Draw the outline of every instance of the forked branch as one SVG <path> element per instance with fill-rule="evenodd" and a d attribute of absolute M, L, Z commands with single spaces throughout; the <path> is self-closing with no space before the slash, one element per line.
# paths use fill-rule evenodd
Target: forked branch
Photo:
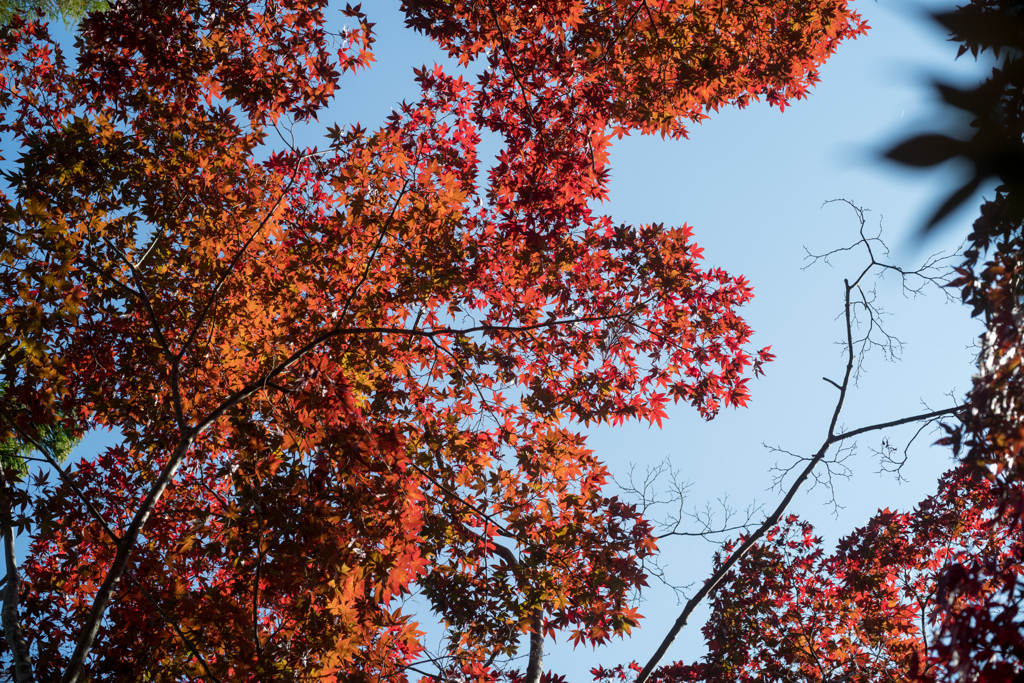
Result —
<path fill-rule="evenodd" d="M 782 500 L 762 524 L 739 545 L 711 575 L 693 597 L 688 601 L 677 619 L 639 675 L 635 683 L 646 683 L 656 667 L 660 664 L 672 643 L 685 626 L 697 606 L 721 584 L 732 569 L 768 531 L 778 524 L 798 492 L 824 458 L 831 447 L 844 441 L 865 433 L 911 423 L 933 420 L 939 417 L 956 414 L 964 409 L 962 405 L 866 426 L 843 432 L 837 433 L 836 429 L 855 371 L 855 360 L 851 295 L 859 285 L 859 278 L 851 284 L 849 280 L 844 280 L 844 314 L 845 320 L 847 361 L 842 383 L 831 382 L 839 391 L 825 439 L 789 488 Z"/>

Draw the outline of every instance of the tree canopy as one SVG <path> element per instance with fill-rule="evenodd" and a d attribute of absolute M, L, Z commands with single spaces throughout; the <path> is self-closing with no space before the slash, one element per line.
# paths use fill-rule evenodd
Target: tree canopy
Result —
<path fill-rule="evenodd" d="M 815 84 L 819 65 L 867 27 L 843 0 L 552 2 L 536 4 L 423 0 L 402 4 L 409 28 L 427 36 L 475 74 L 429 66 L 415 72 L 420 94 L 374 128 L 332 126 L 321 146 L 302 148 L 280 141 L 279 130 L 321 117 L 354 71 L 372 68 L 374 34 L 370 11 L 313 0 L 126 2 L 85 17 L 77 27 L 76 59 L 50 34 L 44 12 L 10 11 L 0 32 L 0 129 L 6 157 L 0 201 L 0 464 L 5 565 L 3 651 L 15 680 L 404 681 L 409 679 L 538 682 L 543 676 L 538 639 L 556 633 L 583 645 L 630 633 L 640 616 L 628 598 L 647 581 L 644 564 L 657 550 L 650 519 L 605 488 L 609 473 L 578 432 L 582 424 L 640 421 L 661 425 L 669 401 L 685 402 L 706 418 L 749 401 L 748 382 L 773 356 L 750 347 L 751 330 L 738 313 L 752 292 L 745 278 L 703 265 L 689 226 L 624 225 L 596 210 L 608 190 L 608 151 L 617 135 L 677 136 L 723 107 L 761 99 L 783 108 Z M 967 52 L 998 56 L 991 78 L 974 91 L 940 85 L 944 102 L 974 117 L 973 129 L 928 133 L 893 148 L 890 158 L 920 168 L 961 157 L 976 171 L 933 214 L 935 225 L 993 177 L 1001 185 L 983 205 L 952 286 L 987 324 L 978 372 L 963 405 L 845 431 L 836 426 L 855 363 L 850 321 L 856 280 L 846 282 L 847 368 L 827 437 L 783 500 L 758 529 L 723 546 L 713 572 L 648 663 L 594 670 L 595 678 L 649 681 L 1017 681 L 1021 676 L 1022 444 L 1021 73 L 1024 33 L 1018 2 L 977 0 L 938 18 Z M 949 417 L 944 442 L 960 460 L 932 496 L 907 513 L 884 509 L 829 552 L 808 523 L 785 513 L 793 494 L 836 445 L 870 429 Z M 667 645 L 704 598 L 711 602 L 707 655 L 699 662 L 662 663 Z M 423 633 L 402 600 L 412 590 L 424 595 L 446 630 L 446 667 L 422 671 Z M 118 429 L 122 443 L 65 467 L 69 443 L 96 427 Z M 492 163 L 477 156 L 483 134 L 501 141 Z M 14 531 L 29 532 L 27 557 L 15 562 Z M 525 670 L 514 659 L 530 634 Z M 31 453 L 48 466 L 26 468 Z"/>
<path fill-rule="evenodd" d="M 32 531 L 21 590 L 8 590 L 4 620 L 25 635 L 6 639 L 19 680 L 157 679 L 162 680 L 405 680 L 423 645 L 417 623 L 400 606 L 407 591 L 421 590 L 447 627 L 450 653 L 461 675 L 487 677 L 517 651 L 522 633 L 564 632 L 577 643 L 600 643 L 638 623 L 628 596 L 646 580 L 641 561 L 656 550 L 648 522 L 631 505 L 603 491 L 608 473 L 573 425 L 643 419 L 660 425 L 668 401 L 685 401 L 707 418 L 748 401 L 747 381 L 772 354 L 748 348 L 751 331 L 736 310 L 752 296 L 745 278 L 702 266 L 688 226 L 620 225 L 592 208 L 606 196 L 610 140 L 634 132 L 676 136 L 724 105 L 762 98 L 779 106 L 805 95 L 826 57 L 865 28 L 843 0 L 729 2 L 713 9 L 689 2 L 406 2 L 407 23 L 480 73 L 475 84 L 438 66 L 416 71 L 421 95 L 374 129 L 334 126 L 316 149 L 276 143 L 275 127 L 312 120 L 344 87 L 344 75 L 372 66 L 373 24 L 360 6 L 339 7 L 348 27 L 332 24 L 324 0 L 126 2 L 79 23 L 74 65 L 37 15 L 15 14 L 0 33 L 0 133 L 18 158 L 6 165 L 0 266 L 3 438 L 30 445 L 55 465 L 56 454 L 33 434 L 57 424 L 71 438 L 98 427 L 117 428 L 124 442 L 70 467 L 38 472 L 4 525 Z M 503 141 L 498 158 L 485 169 L 475 151 L 484 131 Z M 526 676 L 536 681 L 541 663 L 532 657 Z"/>
<path fill-rule="evenodd" d="M 0 23 L 7 23 L 17 14 L 26 17 L 35 18 L 40 11 L 45 16 L 51 19 L 59 18 L 69 25 L 81 20 L 90 12 L 97 11 L 103 11 L 108 8 L 107 0 L 47 0 L 43 2 L 33 2 L 29 0 L 0 0 Z"/>

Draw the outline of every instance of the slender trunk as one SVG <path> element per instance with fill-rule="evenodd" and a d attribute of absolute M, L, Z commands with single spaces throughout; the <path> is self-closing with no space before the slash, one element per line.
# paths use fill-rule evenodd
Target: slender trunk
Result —
<path fill-rule="evenodd" d="M 542 629 L 542 617 L 543 613 L 541 609 L 536 609 L 533 621 L 533 628 L 530 634 L 530 648 L 528 664 L 526 675 L 524 683 L 539 683 L 542 675 L 543 667 L 544 641 Z"/>
<path fill-rule="evenodd" d="M 84 625 L 61 683 L 78 683 L 81 677 L 90 650 L 100 629 L 101 622 L 112 597 L 127 569 L 130 557 L 143 527 L 172 480 L 177 470 L 183 461 L 193 441 L 194 436 L 190 435 L 181 440 L 121 537 L 113 563 L 95 597 L 90 614 Z"/>
<path fill-rule="evenodd" d="M 20 578 L 15 558 L 9 489 L 4 488 L 3 495 L 3 509 L 0 513 L 7 576 L 1 615 L 6 642 L 13 656 L 15 668 L 15 682 L 20 683 L 34 683 L 31 655 L 20 625 L 18 605 L 20 593 Z"/>
<path fill-rule="evenodd" d="M 544 639 L 542 630 L 543 624 L 543 608 L 539 607 L 533 611 L 532 620 L 532 629 L 530 635 L 530 646 L 528 664 L 524 683 L 539 683 L 543 672 Z M 496 542 L 494 546 L 496 552 L 512 567 L 518 567 L 519 563 L 512 551 Z"/>

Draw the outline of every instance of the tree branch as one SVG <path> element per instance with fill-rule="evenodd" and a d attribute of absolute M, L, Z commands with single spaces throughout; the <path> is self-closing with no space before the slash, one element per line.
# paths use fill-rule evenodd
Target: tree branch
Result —
<path fill-rule="evenodd" d="M 178 428 L 184 432 L 185 422 L 180 393 L 179 370 L 179 358 L 171 352 L 169 344 L 163 332 L 141 274 L 133 263 L 123 251 L 104 237 L 103 240 L 128 266 L 137 285 L 138 291 L 126 287 L 142 304 L 150 321 L 155 339 L 165 357 L 170 364 L 172 377 L 171 386 L 172 403 Z"/>
<path fill-rule="evenodd" d="M 776 525 L 792 501 L 800 487 L 810 475 L 815 467 L 820 463 L 831 444 L 831 440 L 827 439 L 790 488 L 787 494 L 773 512 L 756 531 L 743 542 L 711 576 L 691 599 L 687 601 L 681 613 L 656 651 L 637 678 L 636 683 L 646 683 L 656 666 L 657 667 L 680 632 L 687 624 L 692 613 L 705 597 L 715 590 L 735 564 L 747 554 L 750 550 L 772 527 Z"/>
<path fill-rule="evenodd" d="M 77 683 L 80 679 L 88 653 L 98 633 L 101 622 L 117 585 L 127 569 L 128 562 L 142 528 L 186 456 L 194 440 L 195 436 L 194 432 L 180 439 L 177 446 L 141 505 L 136 512 L 121 539 L 118 543 L 114 561 L 96 595 L 89 616 L 84 624 L 61 683 Z"/>
<path fill-rule="evenodd" d="M 174 357 L 176 362 L 180 361 L 194 342 L 214 303 L 223 286 L 234 271 L 242 257 L 254 240 L 263 230 L 270 219 L 275 213 L 294 184 L 298 168 L 298 163 L 290 176 L 288 187 L 283 190 L 273 206 L 267 213 L 245 243 L 238 249 L 228 267 L 218 280 L 213 290 L 210 294 L 193 326 L 192 330 L 176 356 Z"/>
<path fill-rule="evenodd" d="M 961 405 L 921 414 L 902 418 L 887 422 L 870 425 L 836 435 L 835 440 L 836 442 L 850 438 L 869 432 L 912 423 L 931 420 L 948 415 L 955 415 L 967 408 L 966 403 Z"/>
<path fill-rule="evenodd" d="M 542 673 L 544 649 L 543 642 L 543 607 L 538 607 L 533 612 L 530 636 L 530 646 L 527 670 L 523 683 L 539 683 Z M 497 543 L 493 543 L 496 553 L 508 562 L 511 567 L 519 567 L 519 561 L 509 549 Z"/>
<path fill-rule="evenodd" d="M 698 605 L 720 585 L 730 571 L 772 527 L 779 522 L 800 488 L 823 460 L 830 447 L 837 443 L 868 432 L 954 414 L 964 409 L 963 405 L 867 426 L 837 434 L 836 427 L 845 402 L 854 371 L 855 359 L 853 336 L 851 293 L 857 286 L 844 279 L 844 292 L 847 358 L 846 367 L 841 385 L 825 379 L 838 388 L 840 393 L 835 405 L 826 438 L 793 483 L 782 500 L 756 531 L 746 538 L 705 582 L 698 592 L 690 599 L 654 654 L 640 673 L 635 683 L 646 683 Z"/>
<path fill-rule="evenodd" d="M 571 325 L 588 322 L 596 322 L 622 318 L 626 314 L 616 314 L 607 316 L 589 316 L 566 319 L 559 319 L 519 326 L 481 325 L 464 328 L 439 328 L 431 330 L 422 330 L 406 328 L 376 327 L 335 327 L 320 333 L 289 356 L 259 377 L 238 389 L 197 423 L 193 431 L 193 435 L 198 435 L 228 411 L 267 386 L 298 362 L 331 339 L 351 335 L 389 335 L 419 337 L 429 339 L 442 336 L 464 336 L 479 332 L 499 332 L 516 333 L 567 325 Z"/>
<path fill-rule="evenodd" d="M 121 544 L 121 537 L 114 532 L 103 516 L 88 499 L 74 481 L 60 465 L 47 448 L 22 429 L 4 412 L 0 410 L 0 416 L 12 426 L 19 436 L 45 457 L 45 461 L 55 469 L 62 481 L 86 507 L 92 516 L 100 525 L 109 538 L 116 544 Z M 152 595 L 129 569 L 126 575 L 148 602 L 152 605 L 166 625 L 170 627 L 179 637 L 193 656 L 197 659 L 209 679 L 215 683 L 219 683 L 219 680 L 213 673 L 204 657 L 200 654 L 197 647 L 183 631 L 177 622 L 169 616 Z M 12 575 L 8 568 L 8 576 Z"/>
<path fill-rule="evenodd" d="M 98 633 L 100 624 L 117 584 L 125 573 L 130 556 L 141 530 L 184 460 L 196 437 L 212 425 L 229 410 L 251 396 L 295 363 L 332 338 L 353 334 L 392 334 L 432 338 L 438 336 L 457 336 L 486 331 L 520 332 L 582 322 L 604 320 L 610 316 L 594 316 L 563 320 L 554 320 L 522 326 L 503 326 L 481 325 L 462 329 L 444 328 L 420 331 L 403 328 L 333 328 L 317 336 L 260 378 L 248 384 L 227 398 L 182 437 L 117 545 L 114 562 L 98 592 L 61 683 L 78 683 L 89 651 Z"/>

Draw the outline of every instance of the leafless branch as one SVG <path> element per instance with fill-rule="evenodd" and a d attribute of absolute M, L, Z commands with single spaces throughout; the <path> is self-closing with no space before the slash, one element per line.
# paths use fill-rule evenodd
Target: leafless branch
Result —
<path fill-rule="evenodd" d="M 844 304 L 846 365 L 842 382 L 838 384 L 839 394 L 834 406 L 825 438 L 812 456 L 799 459 L 806 463 L 777 506 L 758 528 L 751 534 L 725 559 L 686 604 L 676 621 L 637 678 L 636 683 L 646 683 L 698 605 L 723 582 L 730 571 L 770 529 L 778 523 L 800 489 L 814 474 L 816 468 L 823 462 L 832 447 L 861 434 L 910 423 L 932 420 L 943 415 L 953 415 L 964 408 L 959 406 L 870 425 L 847 431 L 836 431 L 854 376 L 856 364 L 855 341 L 853 327 L 853 311 L 854 301 L 851 295 L 859 288 L 859 277 L 856 281 L 844 280 Z"/>
<path fill-rule="evenodd" d="M 850 283 L 852 296 L 850 312 L 855 334 L 842 344 L 851 343 L 857 347 L 857 363 L 853 378 L 854 384 L 859 381 L 869 351 L 880 352 L 884 359 L 891 362 L 901 358 L 905 345 L 901 339 L 887 330 L 886 321 L 890 314 L 879 304 L 875 283 L 868 284 L 869 277 L 882 281 L 888 274 L 897 277 L 903 297 L 915 298 L 929 290 L 938 290 L 947 301 L 954 301 L 953 295 L 947 286 L 953 276 L 952 262 L 957 253 L 938 252 L 927 257 L 918 268 L 911 270 L 890 263 L 888 249 L 882 238 L 882 223 L 880 218 L 877 230 L 868 229 L 866 210 L 847 199 L 834 199 L 823 204 L 845 203 L 853 210 L 859 223 L 859 238 L 851 244 L 822 253 L 812 252 L 805 247 L 805 269 L 819 263 L 833 266 L 832 260 L 837 256 L 863 251 L 867 262 Z"/>

